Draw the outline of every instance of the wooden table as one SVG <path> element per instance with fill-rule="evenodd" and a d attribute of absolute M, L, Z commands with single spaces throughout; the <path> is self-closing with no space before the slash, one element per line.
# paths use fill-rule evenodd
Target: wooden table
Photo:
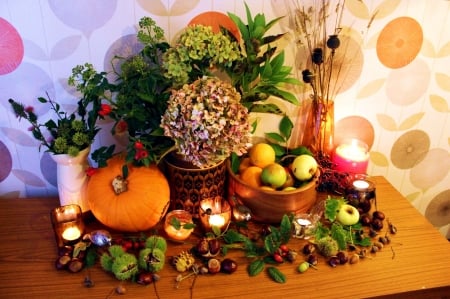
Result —
<path fill-rule="evenodd" d="M 247 262 L 242 251 L 233 251 L 227 255 L 238 261 L 239 267 L 235 273 L 198 276 L 191 295 L 191 279 L 184 280 L 178 289 L 175 288 L 175 277 L 179 274 L 168 263 L 161 273 L 161 280 L 154 285 L 143 286 L 135 283 L 126 282 L 127 293 L 122 298 L 210 298 L 214 299 L 223 298 L 366 298 L 370 297 L 389 298 L 450 298 L 450 243 L 382 177 L 375 177 L 378 201 L 378 209 L 383 211 L 398 228 L 398 233 L 392 237 L 392 242 L 381 251 L 353 265 L 347 264 L 332 268 L 321 259 L 317 270 L 311 269 L 301 275 L 295 270 L 304 257 L 301 253 L 295 264 L 286 263 L 279 266 L 280 270 L 288 277 L 285 284 L 274 283 L 265 273 L 255 277 L 249 277 L 246 270 Z M 36 199 L 0 199 L 0 298 L 104 298 L 115 297 L 119 295 L 109 295 L 120 282 L 102 270 L 98 264 L 93 267 L 90 273 L 95 286 L 87 289 L 82 283 L 87 272 L 72 273 L 55 270 L 56 246 L 49 216 L 49 211 L 60 204 L 56 198 Z M 181 244 L 169 243 L 168 256 L 173 255 L 190 248 L 193 244 Z M 305 241 L 294 239 L 287 245 L 299 251 Z"/>

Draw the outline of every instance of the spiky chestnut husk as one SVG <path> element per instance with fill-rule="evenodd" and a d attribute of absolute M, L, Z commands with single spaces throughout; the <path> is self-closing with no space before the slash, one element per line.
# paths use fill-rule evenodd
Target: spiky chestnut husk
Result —
<path fill-rule="evenodd" d="M 167 248 L 167 244 L 166 240 L 162 237 L 160 236 L 155 235 L 151 236 L 146 239 L 145 246 L 147 248 L 152 248 L 150 249 L 156 248 L 160 250 L 164 253 L 166 252 Z"/>
<path fill-rule="evenodd" d="M 110 255 L 113 257 L 117 257 L 122 255 L 125 254 L 125 251 L 121 245 L 111 245 L 108 250 Z"/>
<path fill-rule="evenodd" d="M 338 251 L 338 245 L 336 241 L 332 237 L 328 236 L 318 240 L 316 243 L 318 250 L 322 255 L 326 257 L 330 257 L 336 255 Z"/>
<path fill-rule="evenodd" d="M 139 260 L 138 262 L 141 269 L 154 273 L 159 271 L 163 269 L 165 262 L 165 253 L 161 250 L 158 248 L 145 248 L 140 251 L 139 256 Z"/>
<path fill-rule="evenodd" d="M 130 278 L 138 273 L 138 266 L 136 257 L 132 254 L 127 253 L 115 258 L 112 265 L 112 269 L 111 269 L 116 278 L 120 280 L 125 280 L 130 279 Z"/>
<path fill-rule="evenodd" d="M 100 260 L 101 267 L 106 271 L 111 272 L 112 270 L 112 265 L 114 260 L 109 254 L 105 253 L 101 255 Z"/>
<path fill-rule="evenodd" d="M 191 253 L 184 251 L 178 255 L 173 258 L 173 264 L 178 272 L 184 272 L 190 269 L 191 269 L 195 262 L 195 259 Z"/>
<path fill-rule="evenodd" d="M 108 252 L 104 252 L 101 256 L 100 259 L 100 263 L 102 267 L 105 271 L 111 272 L 112 270 L 112 266 L 115 259 L 116 258 L 124 254 L 125 254 L 125 252 L 121 245 L 113 245 L 108 248 Z"/>

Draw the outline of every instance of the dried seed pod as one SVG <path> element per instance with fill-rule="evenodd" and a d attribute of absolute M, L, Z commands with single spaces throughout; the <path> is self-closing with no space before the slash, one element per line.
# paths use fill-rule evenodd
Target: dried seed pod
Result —
<path fill-rule="evenodd" d="M 172 262 L 178 272 L 184 272 L 190 269 L 191 269 L 195 262 L 195 260 L 191 253 L 184 251 L 178 255 L 174 257 Z"/>

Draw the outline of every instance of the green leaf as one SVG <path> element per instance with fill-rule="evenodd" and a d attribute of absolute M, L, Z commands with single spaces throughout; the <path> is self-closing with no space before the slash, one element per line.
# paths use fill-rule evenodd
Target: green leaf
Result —
<path fill-rule="evenodd" d="M 304 154 L 308 154 L 309 155 L 314 156 L 312 152 L 306 147 L 305 146 L 301 146 L 290 150 L 290 153 L 297 156 Z"/>
<path fill-rule="evenodd" d="M 231 169 L 235 175 L 236 174 L 239 172 L 240 161 L 239 157 L 236 153 L 232 152 L 230 156 Z"/>
<path fill-rule="evenodd" d="M 285 137 L 285 140 L 287 140 L 290 138 L 294 125 L 288 116 L 285 115 L 281 120 L 279 126 L 280 133 Z"/>
<path fill-rule="evenodd" d="M 122 173 L 123 179 L 127 179 L 129 170 L 128 171 L 128 167 L 127 165 L 123 165 L 122 168 Z"/>
<path fill-rule="evenodd" d="M 278 283 L 282 283 L 282 284 L 286 282 L 286 277 L 278 268 L 271 266 L 272 267 L 268 267 L 268 270 L 267 268 L 270 277 L 276 282 Z"/>
<path fill-rule="evenodd" d="M 265 266 L 265 264 L 263 260 L 262 259 L 258 259 L 249 264 L 247 271 L 248 271 L 249 276 L 255 276 L 259 274 L 264 270 Z"/>
<path fill-rule="evenodd" d="M 228 244 L 231 244 L 239 242 L 244 242 L 248 240 L 248 238 L 240 233 L 232 229 L 229 229 L 223 236 L 224 241 Z"/>
<path fill-rule="evenodd" d="M 347 245 L 347 240 L 348 240 L 346 231 L 343 228 L 340 224 L 334 223 L 333 224 L 331 227 L 331 235 L 334 240 L 336 240 L 339 249 L 342 250 L 346 249 Z"/>
<path fill-rule="evenodd" d="M 215 236 L 219 236 L 221 235 L 221 231 L 220 227 L 213 225 L 211 228 Z"/>
<path fill-rule="evenodd" d="M 282 244 L 284 244 L 288 243 L 292 233 L 292 222 L 290 218 L 286 215 L 283 215 L 280 225 L 280 239 Z"/>
<path fill-rule="evenodd" d="M 331 222 L 335 221 L 338 211 L 340 207 L 343 203 L 343 199 L 340 199 L 328 197 L 325 203 L 325 218 L 331 221 Z"/>
<path fill-rule="evenodd" d="M 265 133 L 266 137 L 269 139 L 271 139 L 277 142 L 283 143 L 287 141 L 286 140 L 283 136 L 278 133 L 274 132 L 268 132 L 270 133 Z"/>
<path fill-rule="evenodd" d="M 286 154 L 286 149 L 285 147 L 278 144 L 272 144 L 274 143 L 270 144 L 275 151 L 276 157 L 280 157 L 280 158 Z"/>

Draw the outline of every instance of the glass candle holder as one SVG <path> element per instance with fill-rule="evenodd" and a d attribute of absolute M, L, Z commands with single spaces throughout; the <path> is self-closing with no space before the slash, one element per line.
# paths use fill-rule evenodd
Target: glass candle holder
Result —
<path fill-rule="evenodd" d="M 304 239 L 308 239 L 314 236 L 318 221 L 319 221 L 320 217 L 320 216 L 315 214 L 299 213 L 300 214 L 295 214 L 292 225 L 293 229 L 293 237 L 295 238 Z"/>
<path fill-rule="evenodd" d="M 365 213 L 369 212 L 374 204 L 376 209 L 376 191 L 375 184 L 371 181 L 365 178 L 356 178 L 352 183 L 350 188 L 346 192 L 345 196 L 349 203 L 350 204 L 357 208 L 360 212 Z"/>
<path fill-rule="evenodd" d="M 75 204 L 70 204 L 72 205 L 67 205 L 56 208 L 51 211 L 51 219 L 56 241 L 58 248 L 62 248 L 66 245 L 73 245 L 79 242 L 83 235 L 85 229 L 84 224 L 82 217 L 82 211 L 80 206 Z"/>
<path fill-rule="evenodd" d="M 193 230 L 193 225 L 192 214 L 185 210 L 173 210 L 166 214 L 165 218 L 164 229 L 168 237 L 173 240 L 182 241 L 186 240 L 191 234 Z M 192 224 L 192 228 L 184 228 L 188 224 Z"/>
<path fill-rule="evenodd" d="M 199 206 L 199 210 L 200 218 L 202 225 L 205 230 L 210 231 L 213 226 L 218 228 L 222 231 L 226 229 L 230 223 L 231 217 L 231 206 L 227 201 L 223 201 L 221 197 L 217 197 L 213 199 L 204 199 L 200 201 Z"/>

